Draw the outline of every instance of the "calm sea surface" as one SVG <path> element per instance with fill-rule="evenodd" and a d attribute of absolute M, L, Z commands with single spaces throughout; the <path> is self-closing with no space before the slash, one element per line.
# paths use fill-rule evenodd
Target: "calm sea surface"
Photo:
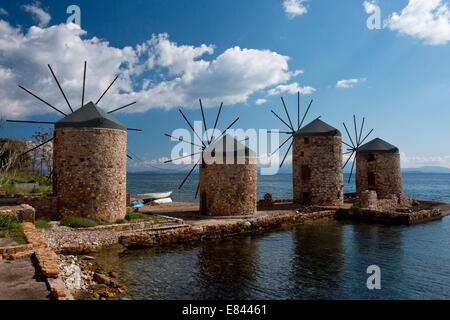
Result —
<path fill-rule="evenodd" d="M 110 250 L 99 254 L 100 261 L 107 263 L 110 268 L 121 271 L 122 280 L 127 284 L 127 296 L 138 299 L 450 299 L 450 216 L 441 220 L 413 226 L 392 226 L 376 224 L 335 221 L 318 221 L 268 233 L 206 242 L 199 244 L 140 250 L 130 250 L 120 253 Z M 128 174 L 128 191 L 133 193 L 174 190 L 173 201 L 193 201 L 197 181 L 194 175 L 181 192 L 176 189 L 184 175 L 146 174 Z M 450 201 L 450 174 L 439 174 L 407 173 L 404 177 L 405 192 L 414 197 Z M 275 175 L 259 177 L 259 199 L 266 192 L 273 194 L 274 198 L 290 198 L 292 190 L 291 175 Z M 381 269 L 381 290 L 367 290 L 367 266 L 377 264 Z M 352 186 L 346 186 L 346 192 L 352 191 Z"/>

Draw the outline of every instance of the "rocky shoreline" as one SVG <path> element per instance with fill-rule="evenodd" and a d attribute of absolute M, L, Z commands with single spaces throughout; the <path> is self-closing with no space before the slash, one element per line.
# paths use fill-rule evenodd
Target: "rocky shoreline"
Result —
<path fill-rule="evenodd" d="M 59 256 L 60 264 L 59 268 L 60 272 L 60 276 L 63 281 L 65 286 L 76 300 L 104 300 L 112 298 L 125 292 L 125 289 L 117 280 L 118 275 L 114 272 L 105 273 L 95 260 L 95 257 L 89 256 L 64 255 L 60 254 Z"/>

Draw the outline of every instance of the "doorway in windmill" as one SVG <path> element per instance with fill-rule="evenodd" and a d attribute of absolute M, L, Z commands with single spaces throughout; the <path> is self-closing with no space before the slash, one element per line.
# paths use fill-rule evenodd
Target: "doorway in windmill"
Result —
<path fill-rule="evenodd" d="M 311 197 L 310 192 L 303 192 L 302 194 L 303 204 L 306 205 L 310 205 L 311 203 Z"/>
<path fill-rule="evenodd" d="M 200 210 L 200 214 L 203 215 L 207 215 L 206 200 L 206 194 L 205 192 L 201 192 L 200 197 L 200 206 L 201 206 Z"/>
<path fill-rule="evenodd" d="M 374 185 L 375 187 L 375 176 L 374 172 L 368 172 L 368 178 L 367 176 L 368 181 L 368 185 L 373 187 Z"/>

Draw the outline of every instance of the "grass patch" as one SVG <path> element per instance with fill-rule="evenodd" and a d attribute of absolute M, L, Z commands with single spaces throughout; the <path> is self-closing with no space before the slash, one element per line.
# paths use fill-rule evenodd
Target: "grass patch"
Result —
<path fill-rule="evenodd" d="M 74 216 L 75 215 L 64 215 L 60 222 L 60 225 L 66 226 L 74 228 L 79 228 L 94 227 L 101 224 L 95 221 L 86 218 Z"/>
<path fill-rule="evenodd" d="M 13 239 L 16 243 L 21 244 L 26 244 L 27 242 L 24 234 L 22 225 L 19 220 L 16 216 L 6 215 L 0 215 L 0 231 L 1 235 L 4 235 L 1 237 L 9 237 Z"/>
<path fill-rule="evenodd" d="M 156 218 L 155 216 L 138 212 L 129 211 L 126 213 L 125 220 L 127 220 L 129 222 L 136 220 L 148 221 L 149 220 L 155 220 Z"/>
<path fill-rule="evenodd" d="M 52 226 L 49 219 L 40 219 L 35 221 L 35 227 L 39 229 L 47 229 L 47 230 L 52 228 Z"/>
<path fill-rule="evenodd" d="M 6 173 L 0 175 L 0 179 L 3 183 L 1 187 L 7 194 L 16 194 L 39 193 L 52 193 L 52 183 L 51 179 L 49 180 L 44 176 L 34 175 L 26 173 Z M 15 186 L 14 183 L 36 183 L 36 181 L 39 185 L 31 189 L 26 189 Z"/>
<path fill-rule="evenodd" d="M 1 178 L 5 181 L 6 181 L 6 184 L 19 183 L 32 183 L 37 182 L 41 186 L 50 186 L 52 185 L 52 181 L 50 178 L 48 181 L 46 176 L 35 175 L 23 172 L 19 173 L 9 173 L 1 174 Z"/>
<path fill-rule="evenodd" d="M 60 225 L 66 226 L 74 228 L 87 228 L 102 225 L 121 224 L 134 222 L 154 220 L 160 219 L 154 215 L 137 212 L 128 211 L 124 219 L 119 219 L 112 223 L 100 222 L 85 218 L 76 216 L 70 211 L 66 210 L 62 215 L 63 217 L 60 222 Z M 38 221 L 35 222 L 38 223 Z"/>

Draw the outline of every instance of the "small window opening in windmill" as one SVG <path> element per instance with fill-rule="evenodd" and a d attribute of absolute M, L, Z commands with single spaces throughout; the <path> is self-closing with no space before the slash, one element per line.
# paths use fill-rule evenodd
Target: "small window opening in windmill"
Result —
<path fill-rule="evenodd" d="M 373 154 L 369 154 L 368 157 L 368 161 L 371 162 L 375 161 L 375 155 Z"/>
<path fill-rule="evenodd" d="M 375 176 L 374 172 L 368 172 L 368 185 L 371 186 L 375 186 Z"/>
<path fill-rule="evenodd" d="M 309 138 L 305 137 L 304 140 L 304 144 L 309 144 Z"/>
<path fill-rule="evenodd" d="M 311 174 L 310 169 L 308 165 L 302 165 L 301 168 L 301 176 L 303 180 L 308 181 L 310 180 Z"/>

